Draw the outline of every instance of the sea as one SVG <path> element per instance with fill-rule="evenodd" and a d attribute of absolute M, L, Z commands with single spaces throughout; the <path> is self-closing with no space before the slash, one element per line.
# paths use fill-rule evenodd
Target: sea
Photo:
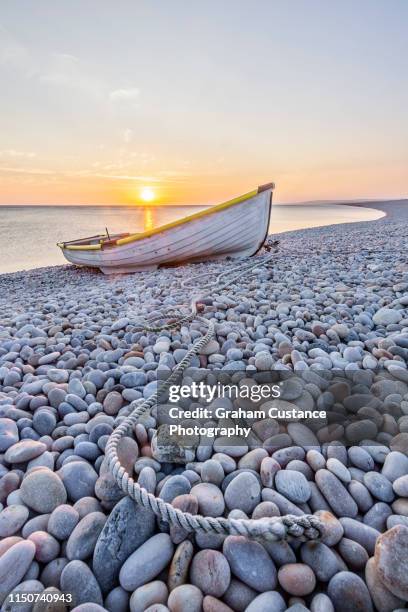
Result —
<path fill-rule="evenodd" d="M 0 205 L 0 273 L 7 273 L 41 267 L 67 263 L 56 243 L 102 233 L 107 229 L 110 234 L 121 232 L 140 232 L 156 227 L 206 208 L 205 206 L 182 206 L 176 205 L 156 206 L 114 206 L 12 205 Z M 273 204 L 270 225 L 270 233 L 281 233 L 286 231 L 341 223 L 373 220 L 382 217 L 383 213 L 373 209 L 347 205 L 319 203 L 313 204 L 285 205 Z"/>

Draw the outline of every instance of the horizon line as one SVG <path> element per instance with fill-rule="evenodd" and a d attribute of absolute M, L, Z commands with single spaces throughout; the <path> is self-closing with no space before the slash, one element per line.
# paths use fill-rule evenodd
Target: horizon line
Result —
<path fill-rule="evenodd" d="M 168 204 L 150 202 L 150 203 L 70 203 L 11 203 L 11 204 L 0 202 L 0 207 L 14 208 L 25 207 L 49 207 L 74 208 L 87 207 L 110 208 L 118 207 L 129 208 L 190 207 L 215 206 L 216 204 L 212 202 L 202 203 L 166 203 Z M 273 202 L 273 206 L 286 206 L 301 205 L 326 204 L 349 205 L 354 203 L 359 204 L 366 203 L 393 202 L 408 201 L 408 196 L 388 198 L 387 197 L 375 198 L 366 198 L 334 199 L 298 200 L 287 202 Z"/>

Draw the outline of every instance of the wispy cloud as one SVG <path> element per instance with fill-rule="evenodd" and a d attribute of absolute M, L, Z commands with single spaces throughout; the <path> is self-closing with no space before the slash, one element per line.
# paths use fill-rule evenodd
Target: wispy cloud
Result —
<path fill-rule="evenodd" d="M 159 171 L 152 175 L 122 174 L 98 173 L 89 173 L 88 176 L 90 176 L 118 181 L 122 180 L 131 181 L 136 181 L 146 183 L 182 183 L 191 176 L 189 173 L 184 173 L 173 170 L 175 171 L 169 170 L 165 171 Z"/>
<path fill-rule="evenodd" d="M 139 98 L 140 92 L 139 88 L 133 87 L 128 88 L 123 88 L 114 90 L 110 92 L 109 96 L 110 100 L 114 102 L 127 103 L 133 103 Z"/>
<path fill-rule="evenodd" d="M 149 176 L 126 174 L 112 174 L 99 173 L 95 174 L 90 175 L 97 178 L 108 179 L 118 181 L 124 180 L 129 181 L 135 181 L 153 183 L 160 183 L 163 179 L 157 176 Z"/>
<path fill-rule="evenodd" d="M 36 175 L 52 175 L 57 174 L 52 170 L 40 168 L 28 168 L 16 167 L 0 166 L 0 172 L 5 173 L 21 174 Z"/>
<path fill-rule="evenodd" d="M 47 168 L 0 166 L 0 174 L 36 176 L 40 177 L 44 176 L 57 178 L 96 179 L 100 179 L 114 181 L 135 181 L 135 182 L 156 184 L 161 183 L 182 183 L 189 178 L 190 174 L 176 170 L 162 170 L 149 175 L 127 172 L 122 172 L 114 171 L 114 165 L 111 166 L 112 172 L 109 171 L 110 166 L 106 166 L 100 171 L 97 165 L 93 164 L 91 169 L 70 170 L 64 171 L 58 171 Z"/>
<path fill-rule="evenodd" d="M 5 150 L 0 150 L 0 157 L 13 158 L 23 158 L 30 159 L 36 157 L 36 153 L 34 152 L 30 152 L 20 151 L 13 149 L 9 149 Z"/>

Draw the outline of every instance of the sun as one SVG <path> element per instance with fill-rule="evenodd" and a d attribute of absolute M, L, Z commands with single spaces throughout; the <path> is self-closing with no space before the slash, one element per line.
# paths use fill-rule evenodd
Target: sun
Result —
<path fill-rule="evenodd" d="M 145 202 L 150 202 L 154 200 L 155 198 L 155 194 L 153 190 L 149 187 L 144 187 L 141 191 L 140 195 L 141 199 Z"/>

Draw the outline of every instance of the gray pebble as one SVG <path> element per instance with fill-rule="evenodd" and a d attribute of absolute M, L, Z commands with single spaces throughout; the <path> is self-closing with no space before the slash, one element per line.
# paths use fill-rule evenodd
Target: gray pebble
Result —
<path fill-rule="evenodd" d="M 387 518 L 393 513 L 389 505 L 383 502 L 377 502 L 367 511 L 363 518 L 364 523 L 380 532 L 381 532 L 385 529 Z"/>
<path fill-rule="evenodd" d="M 15 544 L 4 553 L 0 558 L 0 583 L 1 587 L 0 594 L 0 603 L 2 605 L 8 593 L 20 583 L 27 571 L 35 555 L 35 545 L 29 541 L 23 541 Z"/>
<path fill-rule="evenodd" d="M 0 418 L 0 453 L 4 453 L 9 448 L 17 443 L 19 439 L 19 435 L 17 426 L 15 422 L 11 419 L 5 418 Z"/>
<path fill-rule="evenodd" d="M 291 446 L 277 450 L 273 453 L 272 458 L 276 460 L 280 465 L 283 469 L 291 460 L 303 460 L 306 454 L 303 448 L 299 446 Z"/>
<path fill-rule="evenodd" d="M 159 497 L 164 501 L 168 503 L 171 503 L 175 497 L 189 493 L 191 489 L 191 485 L 188 479 L 181 475 L 172 476 L 166 481 L 161 489 Z"/>
<path fill-rule="evenodd" d="M 246 609 L 246 612 L 284 612 L 286 609 L 286 604 L 282 596 L 276 591 L 269 591 L 260 594 L 252 601 Z"/>
<path fill-rule="evenodd" d="M 91 465 L 86 462 L 81 461 L 79 462 L 64 464 L 58 473 L 64 485 L 70 500 L 74 502 L 78 501 L 83 497 L 93 496 L 96 482 L 98 477 L 97 474 Z"/>
<path fill-rule="evenodd" d="M 42 468 L 29 473 L 23 480 L 21 487 L 21 496 L 24 502 L 31 508 L 40 513 L 50 513 L 58 506 L 65 503 L 67 498 L 67 493 L 63 483 L 57 474 L 46 468 Z"/>
<path fill-rule="evenodd" d="M 304 514 L 303 510 L 294 504 L 285 497 L 273 489 L 268 489 L 266 488 L 262 490 L 262 497 L 263 501 L 269 501 L 275 503 L 279 510 L 282 515 L 289 514 L 293 514 L 299 516 Z"/>
<path fill-rule="evenodd" d="M 150 467 L 147 466 L 142 469 L 140 473 L 137 481 L 140 487 L 144 488 L 150 493 L 154 493 L 156 488 L 157 479 L 156 478 L 156 472 Z"/>
<path fill-rule="evenodd" d="M 403 497 L 408 497 L 408 475 L 404 475 L 406 476 L 401 476 L 395 480 L 394 481 L 392 486 L 394 491 L 396 495 Z"/>
<path fill-rule="evenodd" d="M 311 495 L 308 501 L 308 503 L 312 511 L 315 512 L 319 510 L 325 510 L 330 511 L 331 509 L 328 503 L 318 488 L 315 482 L 310 481 L 309 486 L 311 491 Z"/>
<path fill-rule="evenodd" d="M 0 538 L 5 538 L 18 532 L 26 522 L 29 515 L 29 511 L 27 507 L 22 505 L 10 505 L 2 510 L 0 513 Z"/>
<path fill-rule="evenodd" d="M 62 504 L 55 509 L 51 514 L 49 518 L 47 527 L 50 534 L 51 534 L 58 539 L 63 540 L 68 538 L 79 521 L 79 513 L 71 506 L 66 504 Z"/>
<path fill-rule="evenodd" d="M 340 518 L 340 522 L 344 530 L 344 536 L 360 544 L 364 547 L 370 556 L 374 554 L 374 550 L 376 541 L 380 534 L 377 530 L 372 527 L 352 518 L 346 517 Z"/>
<path fill-rule="evenodd" d="M 234 610 L 240 612 L 244 612 L 257 595 L 257 592 L 242 582 L 233 577 L 232 577 L 228 588 L 223 597 L 223 601 Z"/>
<path fill-rule="evenodd" d="M 275 476 L 275 486 L 278 491 L 292 502 L 297 504 L 306 502 L 310 497 L 311 493 L 308 481 L 302 473 L 289 470 L 279 470 Z"/>
<path fill-rule="evenodd" d="M 388 454 L 385 459 L 384 464 L 381 471 L 382 475 L 386 477 L 390 482 L 392 482 L 401 476 L 408 474 L 408 457 L 402 453 L 398 451 L 393 451 Z"/>
<path fill-rule="evenodd" d="M 99 501 L 94 497 L 86 496 L 81 498 L 75 503 L 73 507 L 78 513 L 80 520 L 89 513 L 92 512 L 97 512 L 102 510 L 102 508 Z"/>
<path fill-rule="evenodd" d="M 351 463 L 356 467 L 364 471 L 368 471 L 373 470 L 374 466 L 374 461 L 372 457 L 363 447 L 357 446 L 353 446 L 348 449 L 348 456 Z"/>
<path fill-rule="evenodd" d="M 347 572 L 343 571 L 333 576 L 328 586 L 328 595 L 333 603 L 336 610 L 363 612 L 372 612 L 373 608 L 369 592 L 363 580 L 357 575 L 351 572 Z"/>
<path fill-rule="evenodd" d="M 328 546 L 320 542 L 315 542 L 311 541 L 303 544 L 300 549 L 302 561 L 308 565 L 314 572 L 317 579 L 323 582 L 328 582 L 334 574 L 338 572 L 339 569 L 336 557 Z"/>
<path fill-rule="evenodd" d="M 370 471 L 365 474 L 364 479 L 364 483 L 367 488 L 373 496 L 381 501 L 386 502 L 392 502 L 395 498 L 392 485 L 390 481 L 382 474 L 378 472 Z"/>
<path fill-rule="evenodd" d="M 126 497 L 117 503 L 111 512 L 100 534 L 96 543 L 93 558 L 93 571 L 104 593 L 110 591 L 116 584 L 120 569 L 129 556 L 153 535 L 155 527 L 155 516 L 151 511 L 136 504 L 130 497 Z"/>
<path fill-rule="evenodd" d="M 251 472 L 245 472 L 240 474 L 239 474 L 230 482 L 225 491 L 224 496 L 227 508 L 232 509 L 239 509 L 248 514 L 250 514 L 258 504 L 260 500 L 261 487 L 256 477 Z"/>
<path fill-rule="evenodd" d="M 324 469 L 326 466 L 326 461 L 323 455 L 318 450 L 312 449 L 307 451 L 306 458 L 307 461 L 310 466 L 315 472 L 320 469 Z"/>
<path fill-rule="evenodd" d="M 152 537 L 146 541 L 134 552 L 130 555 L 120 569 L 119 577 L 120 585 L 126 590 L 131 591 L 148 582 L 157 577 L 160 573 L 167 565 L 173 556 L 174 546 L 168 534 L 161 533 Z"/>
<path fill-rule="evenodd" d="M 52 560 L 46 564 L 41 574 L 40 578 L 45 587 L 53 587 L 58 588 L 60 584 L 60 577 L 62 572 L 64 568 L 69 562 L 65 557 L 59 557 Z"/>
<path fill-rule="evenodd" d="M 294 551 L 291 547 L 286 540 L 279 540 L 275 541 L 267 541 L 263 542 L 263 546 L 267 551 L 276 565 L 276 566 L 280 567 L 283 565 L 296 562 L 296 555 Z"/>
<path fill-rule="evenodd" d="M 223 552 L 228 561 L 232 572 L 236 577 L 249 586 L 257 591 L 262 592 L 276 589 L 277 577 L 276 569 L 271 559 L 261 544 L 241 536 L 228 536 L 225 540 L 223 547 Z"/>
<path fill-rule="evenodd" d="M 103 603 L 101 590 L 95 577 L 89 567 L 83 561 L 77 560 L 68 562 L 61 574 L 60 587 L 62 591 L 72 593 L 74 604 L 78 606 L 85 603 L 95 603 L 101 605 Z"/>
<path fill-rule="evenodd" d="M 120 587 L 120 586 L 115 588 L 109 592 L 105 599 L 104 605 L 108 612 L 128 612 L 129 608 L 129 593 Z"/>
<path fill-rule="evenodd" d="M 100 512 L 93 512 L 82 518 L 72 531 L 67 542 L 66 549 L 66 555 L 69 560 L 84 560 L 90 557 L 94 551 L 96 543 L 106 521 L 106 515 Z"/>
<path fill-rule="evenodd" d="M 317 471 L 315 475 L 316 484 L 323 495 L 336 515 L 340 517 L 354 517 L 358 514 L 358 509 L 357 505 L 339 479 L 333 474 L 325 469 Z"/>
<path fill-rule="evenodd" d="M 217 486 L 221 484 L 224 478 L 224 470 L 221 463 L 212 459 L 208 459 L 210 460 L 205 461 L 201 469 L 201 478 L 202 482 L 206 482 L 211 483 Z"/>
<path fill-rule="evenodd" d="M 326 468 L 336 476 L 344 483 L 349 483 L 351 480 L 351 475 L 349 471 L 345 465 L 336 458 L 329 458 L 326 463 Z"/>
<path fill-rule="evenodd" d="M 310 612 L 335 612 L 333 605 L 330 599 L 326 594 L 322 593 L 318 593 L 318 594 L 314 596 L 311 602 L 310 607 Z"/>
<path fill-rule="evenodd" d="M 354 541 L 347 538 L 342 538 L 338 545 L 338 550 L 343 559 L 348 566 L 350 568 L 354 570 L 360 570 L 364 568 L 368 560 L 368 554 L 364 547 L 359 544 L 360 543 Z"/>
<path fill-rule="evenodd" d="M 4 457 L 7 462 L 11 464 L 18 463 L 23 463 L 31 460 L 37 457 L 47 450 L 46 445 L 41 442 L 33 440 L 24 440 L 9 447 L 6 452 Z"/>
<path fill-rule="evenodd" d="M 26 539 L 32 533 L 36 531 L 48 531 L 48 525 L 50 514 L 41 514 L 43 515 L 38 515 L 26 522 L 21 532 L 22 536 Z"/>
<path fill-rule="evenodd" d="M 348 491 L 355 501 L 357 505 L 360 512 L 365 513 L 372 507 L 374 503 L 373 499 L 365 485 L 353 479 L 348 486 Z"/>

